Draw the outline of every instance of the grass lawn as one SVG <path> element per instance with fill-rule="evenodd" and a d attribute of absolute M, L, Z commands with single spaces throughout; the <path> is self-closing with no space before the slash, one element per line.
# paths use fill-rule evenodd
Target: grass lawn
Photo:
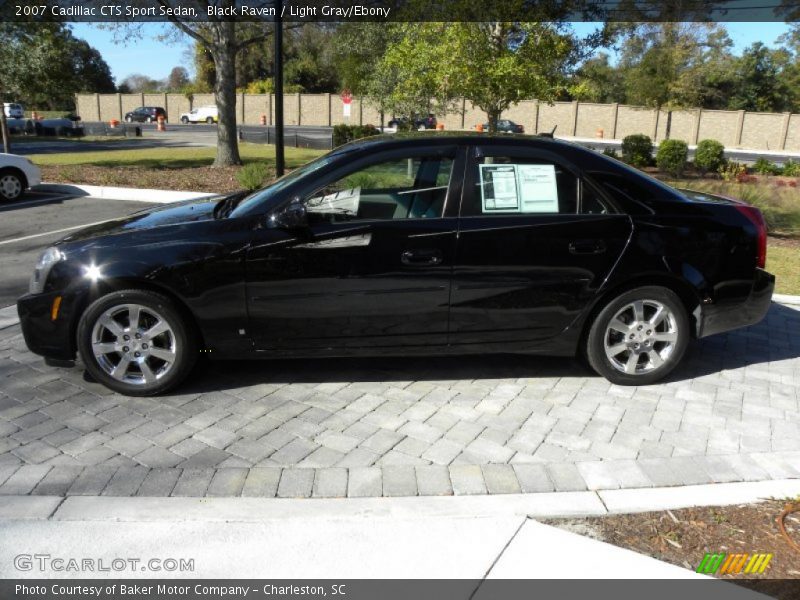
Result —
<path fill-rule="evenodd" d="M 165 147 L 163 148 L 151 148 L 116 150 L 111 155 L 108 151 L 92 152 L 72 152 L 41 154 L 35 154 L 28 156 L 34 163 L 41 166 L 66 165 L 89 165 L 103 167 L 133 167 L 149 169 L 177 169 L 210 166 L 216 155 L 216 147 Z M 274 163 L 275 147 L 270 145 L 239 143 L 240 154 L 244 163 L 263 161 Z M 288 168 L 295 168 L 324 153 L 324 151 L 299 148 L 286 148 L 286 162 Z"/>
<path fill-rule="evenodd" d="M 216 147 L 170 147 L 158 148 L 126 149 L 96 152 L 64 152 L 28 155 L 30 159 L 42 168 L 43 180 L 49 182 L 110 186 L 226 193 L 243 189 L 236 176 L 242 167 L 211 168 L 216 154 Z M 239 143 L 240 154 L 245 164 L 260 163 L 267 165 L 265 183 L 274 176 L 275 147 L 270 145 Z M 319 156 L 326 151 L 298 148 L 286 148 L 286 164 L 288 169 L 294 169 Z"/>
<path fill-rule="evenodd" d="M 770 239 L 768 244 L 766 269 L 776 276 L 776 293 L 796 295 L 800 295 L 800 240 L 790 240 Z"/>

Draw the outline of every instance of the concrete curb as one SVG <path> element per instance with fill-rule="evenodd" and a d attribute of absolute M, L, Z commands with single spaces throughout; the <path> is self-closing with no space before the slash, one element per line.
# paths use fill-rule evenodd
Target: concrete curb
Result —
<path fill-rule="evenodd" d="M 202 193 L 187 191 L 178 191 L 100 186 L 68 184 L 43 183 L 34 189 L 39 192 L 58 193 L 68 194 L 74 196 L 86 196 L 111 200 L 134 201 L 157 203 L 169 203 L 217 196 L 220 194 L 208 193 Z"/>
<path fill-rule="evenodd" d="M 795 305 L 800 306 L 800 296 L 795 295 L 773 294 L 772 298 L 773 302 L 784 304 Z"/>
<path fill-rule="evenodd" d="M 112 521 L 161 522 L 165 521 L 250 522 L 291 519 L 398 518 L 443 517 L 458 518 L 523 516 L 536 518 L 585 517 L 676 509 L 698 506 L 720 506 L 761 502 L 770 498 L 786 498 L 800 495 L 800 479 L 784 479 L 771 481 L 598 491 L 466 496 L 319 499 L 135 497 L 88 496 L 5 496 L 0 506 L 0 519 L 23 519 L 69 521 Z"/>

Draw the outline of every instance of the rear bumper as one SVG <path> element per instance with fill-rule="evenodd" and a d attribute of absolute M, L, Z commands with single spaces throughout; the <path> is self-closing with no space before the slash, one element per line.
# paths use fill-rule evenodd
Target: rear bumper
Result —
<path fill-rule="evenodd" d="M 767 313 L 770 307 L 775 284 L 775 276 L 761 269 L 756 269 L 755 275 L 749 294 L 744 302 L 702 305 L 698 334 L 699 338 L 752 325 L 761 321 Z"/>
<path fill-rule="evenodd" d="M 29 294 L 22 297 L 17 301 L 17 308 L 20 319 L 20 324 L 26 344 L 30 351 L 48 358 L 60 360 L 73 360 L 76 355 L 76 347 L 73 333 L 80 313 L 78 309 L 81 301 L 81 296 L 77 294 L 63 294 L 56 320 L 51 319 L 51 311 L 56 298 L 61 293 L 55 293 Z"/>

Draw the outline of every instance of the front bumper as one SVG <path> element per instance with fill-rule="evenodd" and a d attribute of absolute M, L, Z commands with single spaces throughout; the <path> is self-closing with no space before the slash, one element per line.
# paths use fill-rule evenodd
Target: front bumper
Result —
<path fill-rule="evenodd" d="M 76 353 L 75 333 L 82 303 L 82 296 L 75 293 L 50 292 L 39 294 L 28 294 L 17 300 L 17 308 L 24 339 L 30 351 L 48 358 L 60 360 L 74 360 Z M 51 313 L 55 299 L 59 294 L 62 298 L 56 319 L 52 319 Z"/>
<path fill-rule="evenodd" d="M 706 305 L 702 306 L 698 334 L 700 338 L 752 325 L 761 321 L 767 313 L 770 307 L 775 285 L 775 276 L 757 267 L 749 294 L 743 302 Z"/>

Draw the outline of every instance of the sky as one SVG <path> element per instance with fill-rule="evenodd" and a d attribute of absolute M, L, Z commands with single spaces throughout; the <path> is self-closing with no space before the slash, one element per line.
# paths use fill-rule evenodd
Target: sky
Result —
<path fill-rule="evenodd" d="M 113 31 L 102 29 L 96 24 L 88 23 L 74 23 L 72 27 L 75 36 L 84 39 L 99 51 L 112 70 L 112 74 L 118 83 L 130 74 L 140 73 L 155 79 L 165 79 L 174 66 L 184 66 L 193 75 L 193 66 L 186 56 L 186 50 L 191 48 L 187 37 L 181 43 L 166 43 L 153 39 L 167 27 L 172 26 L 161 24 L 142 24 L 141 39 L 131 39 L 125 44 L 115 43 Z M 743 23 L 735 22 L 726 24 L 730 36 L 734 44 L 734 53 L 738 54 L 745 48 L 755 42 L 760 41 L 769 46 L 776 46 L 778 37 L 788 30 L 788 26 L 781 22 L 761 22 Z M 579 35 L 586 35 L 598 26 L 593 23 L 575 23 L 574 28 Z"/>

